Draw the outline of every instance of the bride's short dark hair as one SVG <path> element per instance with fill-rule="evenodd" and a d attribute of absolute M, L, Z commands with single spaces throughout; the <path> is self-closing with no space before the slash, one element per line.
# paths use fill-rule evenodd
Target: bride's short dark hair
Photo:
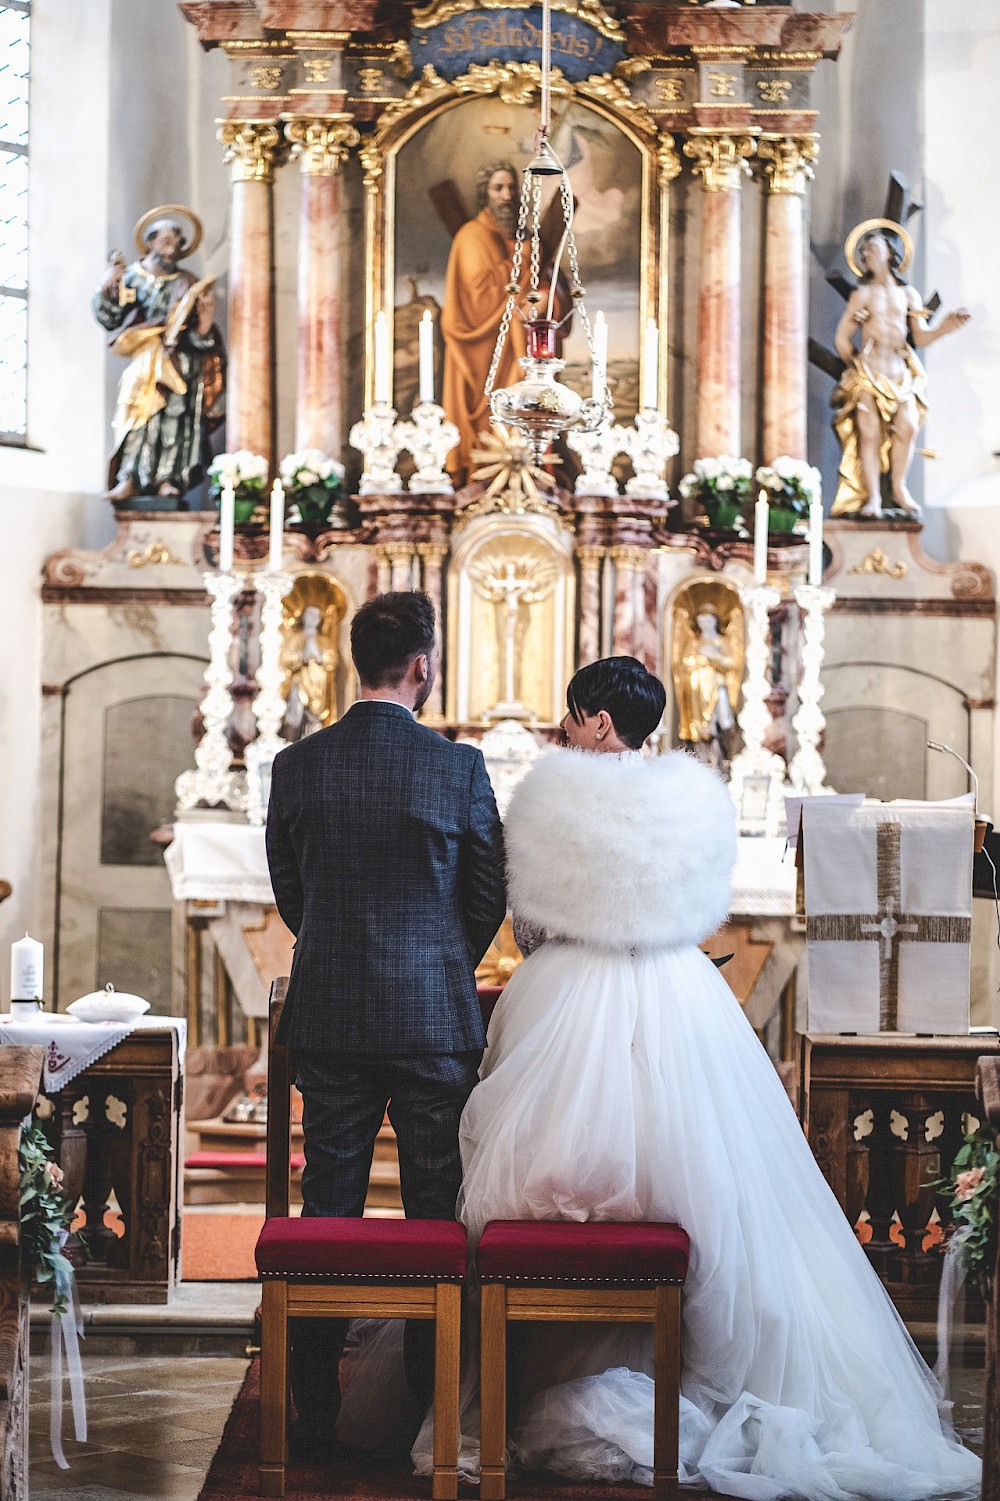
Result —
<path fill-rule="evenodd" d="M 638 660 L 630 656 L 617 656 L 599 660 L 580 669 L 571 680 L 567 689 L 567 703 L 570 714 L 577 723 L 582 723 L 583 715 L 595 715 L 602 709 L 608 713 L 618 736 L 629 748 L 638 749 L 661 721 L 666 703 L 666 693 L 663 683 Z"/>

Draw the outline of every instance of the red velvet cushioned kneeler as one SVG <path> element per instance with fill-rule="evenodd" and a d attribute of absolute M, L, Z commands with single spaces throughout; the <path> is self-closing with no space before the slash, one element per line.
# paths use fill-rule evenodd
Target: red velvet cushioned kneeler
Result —
<path fill-rule="evenodd" d="M 264 1171 L 266 1167 L 266 1154 L 254 1152 L 243 1153 L 239 1152 L 211 1151 L 206 1150 L 192 1153 L 185 1159 L 184 1166 L 189 1169 L 244 1170 Z M 290 1166 L 293 1171 L 301 1171 L 305 1162 L 304 1154 L 292 1153 L 290 1157 Z"/>
<path fill-rule="evenodd" d="M 644 1287 L 683 1283 L 687 1273 L 691 1242 L 686 1232 L 676 1224 L 643 1222 L 491 1221 L 484 1230 L 475 1255 L 482 1282 L 543 1283 L 553 1286 L 581 1284 Z"/>
<path fill-rule="evenodd" d="M 275 1216 L 264 1222 L 255 1251 L 257 1269 L 262 1277 L 313 1276 L 350 1282 L 387 1280 L 394 1282 L 463 1282 L 467 1263 L 467 1239 L 464 1227 L 452 1221 L 325 1218 L 321 1217 L 296 1218 Z"/>

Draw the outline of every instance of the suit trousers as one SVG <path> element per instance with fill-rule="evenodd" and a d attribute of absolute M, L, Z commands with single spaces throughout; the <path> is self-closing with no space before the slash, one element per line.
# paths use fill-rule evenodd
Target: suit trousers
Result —
<path fill-rule="evenodd" d="M 407 1218 L 453 1219 L 462 1176 L 458 1139 L 460 1117 L 478 1077 L 481 1051 L 406 1055 L 304 1053 L 295 1055 L 296 1081 L 303 1098 L 304 1168 L 302 1178 L 303 1216 L 360 1217 L 363 1213 L 375 1142 L 387 1109 L 397 1139 L 402 1201 Z M 340 1403 L 338 1368 L 348 1327 L 345 1320 L 305 1320 L 292 1327 L 291 1382 L 297 1413 L 308 1426 L 324 1430 L 335 1421 Z M 434 1323 L 414 1320 L 407 1324 L 404 1344 L 407 1380 L 419 1399 L 429 1405 L 433 1395 Z"/>

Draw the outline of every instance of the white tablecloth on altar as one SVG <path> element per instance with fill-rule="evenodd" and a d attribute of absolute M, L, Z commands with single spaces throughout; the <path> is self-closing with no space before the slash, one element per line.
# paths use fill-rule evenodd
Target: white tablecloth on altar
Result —
<path fill-rule="evenodd" d="M 61 1013 L 40 1012 L 37 1019 L 0 1015 L 0 1045 L 19 1046 L 39 1046 L 45 1049 L 43 1088 L 48 1093 L 57 1092 L 136 1030 L 170 1028 L 177 1032 L 179 1062 L 182 1072 L 187 1032 L 186 1018 L 148 1015 L 127 1022 L 99 1023 L 80 1022 Z"/>
<path fill-rule="evenodd" d="M 231 900 L 273 905 L 274 899 L 268 872 L 263 827 L 221 822 L 207 823 L 178 823 L 174 824 L 174 838 L 164 855 L 175 900 Z"/>
<path fill-rule="evenodd" d="M 795 914 L 796 874 L 793 852 L 782 838 L 744 836 L 739 839 L 737 863 L 733 873 L 730 912 L 735 916 L 791 916 Z"/>

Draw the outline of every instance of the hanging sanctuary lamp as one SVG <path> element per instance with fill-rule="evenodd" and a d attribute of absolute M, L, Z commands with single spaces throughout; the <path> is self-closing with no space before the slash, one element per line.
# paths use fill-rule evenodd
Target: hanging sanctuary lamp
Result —
<path fill-rule="evenodd" d="M 523 169 L 517 229 L 506 301 L 484 391 L 494 420 L 525 435 L 539 464 L 552 442 L 564 432 L 595 433 L 611 413 L 605 367 L 595 373 L 594 390 L 603 394 L 585 399 L 557 379 L 566 364 L 557 354 L 558 329 L 575 313 L 581 318 L 591 359 L 595 364 L 595 347 L 573 233 L 573 198 L 568 176 L 551 144 L 551 27 L 550 0 L 543 0 L 540 119 L 534 143 L 534 154 Z M 542 186 L 544 178 L 558 178 L 563 218 L 562 234 L 551 269 L 547 298 L 540 289 L 542 254 Z M 499 363 L 514 315 L 521 317 L 526 329 L 527 355 L 519 361 L 525 377 L 508 387 L 493 389 Z M 562 320 L 555 317 L 555 299 L 560 266 L 564 253 L 570 265 L 572 307 Z M 524 247 L 529 247 L 529 279 L 525 312 L 519 304 Z"/>

